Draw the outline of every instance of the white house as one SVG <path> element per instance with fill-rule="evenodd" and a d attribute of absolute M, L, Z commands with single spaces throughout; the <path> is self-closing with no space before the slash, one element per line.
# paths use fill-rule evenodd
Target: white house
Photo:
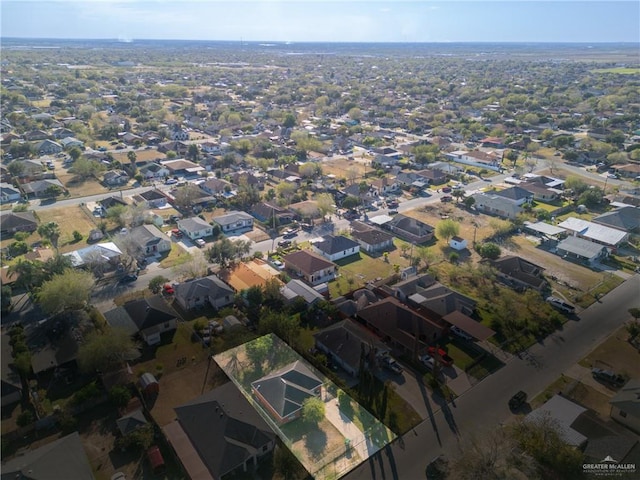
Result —
<path fill-rule="evenodd" d="M 19 189 L 8 183 L 0 183 L 0 201 L 3 203 L 9 203 L 17 201 L 21 199 L 21 193 Z"/>
<path fill-rule="evenodd" d="M 198 217 L 191 217 L 193 218 L 182 219 L 177 221 L 177 227 L 186 235 L 193 240 L 213 235 L 212 234 L 212 226 L 205 221 Z"/>
<path fill-rule="evenodd" d="M 163 178 L 170 175 L 170 170 L 163 166 L 156 163 L 149 163 L 139 168 L 139 173 L 146 179 L 156 179 Z"/>
<path fill-rule="evenodd" d="M 459 251 L 463 250 L 467 248 L 467 240 L 457 236 L 453 236 L 450 240 L 449 245 L 452 249 Z"/>
<path fill-rule="evenodd" d="M 254 218 L 247 213 L 239 211 L 232 211 L 224 215 L 213 218 L 213 221 L 219 225 L 224 233 L 236 233 L 253 229 L 253 224 Z"/>
<path fill-rule="evenodd" d="M 323 237 L 322 241 L 313 243 L 312 246 L 313 250 L 331 261 L 335 261 L 349 256 L 358 254 L 360 250 L 360 244 L 357 242 L 341 235 L 336 236 L 328 235 Z"/>
<path fill-rule="evenodd" d="M 189 134 L 187 131 L 183 130 L 176 130 L 171 133 L 171 140 L 176 141 L 184 141 L 189 140 Z"/>
<path fill-rule="evenodd" d="M 494 153 L 496 152 L 487 153 L 475 150 L 473 151 L 467 151 L 460 150 L 444 154 L 446 157 L 457 163 L 479 167 L 497 171 L 501 171 L 500 163 L 501 159 L 501 155 Z"/>

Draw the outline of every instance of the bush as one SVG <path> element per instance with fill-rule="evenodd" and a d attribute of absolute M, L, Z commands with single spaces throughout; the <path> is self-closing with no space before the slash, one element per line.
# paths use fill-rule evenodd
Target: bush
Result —
<path fill-rule="evenodd" d="M 16 422 L 19 427 L 25 427 L 32 424 L 35 420 L 35 416 L 31 410 L 26 410 L 21 413 L 17 416 Z"/>
<path fill-rule="evenodd" d="M 129 389 L 125 386 L 115 385 L 109 392 L 109 397 L 111 402 L 117 407 L 122 407 L 126 406 L 131 398 L 131 393 Z"/>
<path fill-rule="evenodd" d="M 18 232 L 14 234 L 14 240 L 19 241 L 24 241 L 29 237 L 29 233 L 25 232 Z"/>
<path fill-rule="evenodd" d="M 22 255 L 28 252 L 29 248 L 26 242 L 22 241 L 17 241 L 8 246 L 8 250 L 9 248 L 9 253 L 13 256 L 17 256 Z"/>
<path fill-rule="evenodd" d="M 72 234 L 74 241 L 77 242 L 81 241 L 83 239 L 83 235 L 79 232 L 80 231 L 74 230 Z"/>
<path fill-rule="evenodd" d="M 73 405 L 80 405 L 83 403 L 99 396 L 101 392 L 98 386 L 95 381 L 94 381 L 81 389 L 74 394 L 72 398 Z"/>
<path fill-rule="evenodd" d="M 490 242 L 478 245 L 476 249 L 480 255 L 484 258 L 492 259 L 496 259 L 500 257 L 501 251 L 500 247 L 497 244 Z"/>
<path fill-rule="evenodd" d="M 169 279 L 161 275 L 160 275 L 153 277 L 149 282 L 148 289 L 153 293 L 159 293 L 165 283 L 169 281 Z"/>

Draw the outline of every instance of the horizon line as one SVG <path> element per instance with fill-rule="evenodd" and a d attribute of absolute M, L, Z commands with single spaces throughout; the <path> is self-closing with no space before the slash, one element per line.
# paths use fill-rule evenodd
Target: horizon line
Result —
<path fill-rule="evenodd" d="M 323 43 L 338 44 L 447 44 L 483 44 L 487 43 L 498 44 L 564 44 L 587 45 L 625 44 L 634 45 L 640 45 L 640 40 L 636 41 L 599 41 L 541 40 L 532 41 L 524 40 L 505 41 L 491 40 L 467 40 L 401 41 L 368 41 L 312 40 L 292 40 L 288 41 L 278 40 L 206 39 L 154 38 L 128 38 L 106 37 L 92 38 L 78 37 L 74 38 L 66 37 L 20 37 L 12 36 L 8 37 L 0 36 L 0 43 L 4 40 L 47 40 L 70 41 L 112 41 L 123 44 L 144 41 L 166 41 L 189 42 L 225 42 L 242 44 L 247 43 L 268 43 L 284 45 L 303 44 L 319 44 Z"/>

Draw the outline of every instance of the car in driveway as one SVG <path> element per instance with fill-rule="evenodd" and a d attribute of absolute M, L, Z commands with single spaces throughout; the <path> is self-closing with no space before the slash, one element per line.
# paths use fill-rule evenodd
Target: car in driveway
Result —
<path fill-rule="evenodd" d="M 285 248 L 290 247 L 292 243 L 291 240 L 282 240 L 278 242 L 278 247 Z"/>
<path fill-rule="evenodd" d="M 526 403 L 527 399 L 527 394 L 523 391 L 519 391 L 511 397 L 508 403 L 509 407 L 513 410 L 515 410 L 519 408 Z"/>
<path fill-rule="evenodd" d="M 397 361 L 393 358 L 389 356 L 385 356 L 382 360 L 382 365 L 389 370 L 396 374 L 401 374 L 403 371 L 403 369 Z"/>
<path fill-rule="evenodd" d="M 282 270 L 284 269 L 284 264 L 279 260 L 273 260 L 272 263 L 277 269 Z"/>
<path fill-rule="evenodd" d="M 444 187 L 443 189 L 442 187 L 442 192 L 445 193 L 450 193 L 452 192 L 452 188 L 450 187 Z"/>
<path fill-rule="evenodd" d="M 473 337 L 458 327 L 456 326 L 452 326 L 450 330 L 451 333 L 464 340 L 468 341 L 472 341 Z"/>
<path fill-rule="evenodd" d="M 163 287 L 163 293 L 167 295 L 171 295 L 175 293 L 174 287 L 170 284 L 165 284 Z"/>
<path fill-rule="evenodd" d="M 445 350 L 441 348 L 437 348 L 432 346 L 428 348 L 428 355 L 435 357 L 437 354 L 441 363 L 446 366 L 451 366 L 453 363 L 453 358 L 449 356 Z"/>
<path fill-rule="evenodd" d="M 435 365 L 435 360 L 429 355 L 426 354 L 419 357 L 420 362 L 428 369 L 431 371 L 434 369 Z"/>
<path fill-rule="evenodd" d="M 127 274 L 120 278 L 119 283 L 122 284 L 130 283 L 134 282 L 138 279 L 138 275 L 136 274 Z"/>
<path fill-rule="evenodd" d="M 606 370 L 598 368 L 592 368 L 592 374 L 593 378 L 614 387 L 619 388 L 623 386 L 626 383 L 626 379 L 622 375 L 616 374 L 610 370 Z"/>
<path fill-rule="evenodd" d="M 200 238 L 195 240 L 195 244 L 200 248 L 202 248 L 206 246 L 206 242 L 202 239 L 201 240 Z"/>
<path fill-rule="evenodd" d="M 297 231 L 293 230 L 285 230 L 283 233 L 283 238 L 288 239 L 296 237 L 298 235 Z"/>

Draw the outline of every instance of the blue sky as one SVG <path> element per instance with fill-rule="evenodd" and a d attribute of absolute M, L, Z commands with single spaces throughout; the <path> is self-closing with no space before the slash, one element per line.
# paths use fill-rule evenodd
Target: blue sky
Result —
<path fill-rule="evenodd" d="M 440 1 L 418 0 L 408 1 L 344 0 L 257 0 L 253 1 L 193 0 L 0 0 L 1 37 L 136 39 L 174 39 L 269 41 L 428 42 L 640 42 L 640 4 L 639 0 L 623 1 L 520 1 L 516 0 L 490 1 Z"/>

